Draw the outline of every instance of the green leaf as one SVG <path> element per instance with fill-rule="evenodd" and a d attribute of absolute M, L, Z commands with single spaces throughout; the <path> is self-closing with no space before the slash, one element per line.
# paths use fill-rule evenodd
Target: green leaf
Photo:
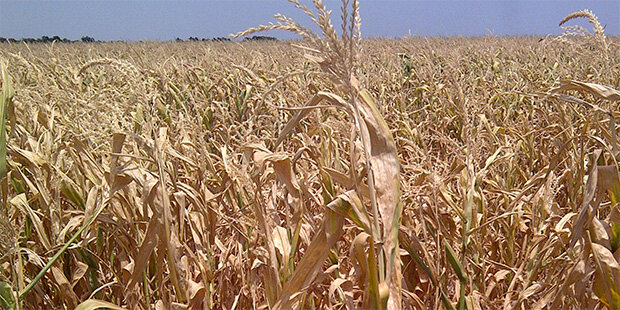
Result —
<path fill-rule="evenodd" d="M 449 244 L 444 240 L 444 246 L 446 253 L 447 258 L 448 260 L 455 272 L 461 282 L 467 282 L 467 275 L 462 265 L 458 259 L 456 254 Z"/>
<path fill-rule="evenodd" d="M 335 212 L 349 219 L 366 232 L 370 234 L 370 219 L 368 214 L 360 199 L 355 192 L 352 190 L 338 196 L 335 200 L 328 204 L 328 207 Z"/>
<path fill-rule="evenodd" d="M 431 281 L 434 286 L 439 289 L 440 294 L 440 298 L 444 305 L 445 309 L 451 310 L 455 310 L 455 308 L 442 289 L 433 273 L 414 248 L 414 247 L 409 237 L 406 232 L 400 231 L 399 235 L 399 239 L 403 247 L 415 261 L 424 271 Z M 417 239 L 413 239 L 418 245 Z"/>
<path fill-rule="evenodd" d="M 8 283 L 4 282 L 0 282 L 0 303 L 5 310 L 10 310 L 17 309 L 15 294 L 11 287 Z"/>
<path fill-rule="evenodd" d="M 610 213 L 609 218 L 610 229 L 611 231 L 610 238 L 611 246 L 611 250 L 614 254 L 620 247 L 620 206 L 616 205 Z"/>
<path fill-rule="evenodd" d="M 616 253 L 620 247 L 620 225 L 615 223 L 611 223 L 610 227 L 611 233 L 610 239 L 611 247 L 612 252 Z"/>
<path fill-rule="evenodd" d="M 81 194 L 77 192 L 73 186 L 67 182 L 63 181 L 61 181 L 61 195 L 71 202 L 76 206 L 82 210 L 86 209 L 85 208 L 85 204 L 84 199 L 83 199 Z"/>

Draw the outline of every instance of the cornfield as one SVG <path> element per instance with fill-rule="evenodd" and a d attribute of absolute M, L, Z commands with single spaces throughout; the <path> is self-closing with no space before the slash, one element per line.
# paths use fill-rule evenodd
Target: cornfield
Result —
<path fill-rule="evenodd" d="M 595 15 L 587 9 L 567 16 L 560 25 L 585 16 L 595 31 L 572 25 L 559 37 L 518 37 L 362 39 L 359 2 L 343 0 L 338 28 L 320 0 L 314 0 L 312 9 L 292 0 L 288 1 L 315 21 L 319 34 L 282 15 L 276 15 L 277 22 L 240 32 L 236 37 L 278 28 L 300 34 L 300 40 L 277 42 L 179 42 L 0 44 L 1 82 L 0 109 L 0 304 L 6 309 L 588 309 L 620 309 L 620 198 L 618 127 L 620 95 L 620 39 L 606 36 Z"/>

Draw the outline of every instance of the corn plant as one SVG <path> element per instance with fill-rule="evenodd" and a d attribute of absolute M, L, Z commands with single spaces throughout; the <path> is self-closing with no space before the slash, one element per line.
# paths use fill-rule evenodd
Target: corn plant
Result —
<path fill-rule="evenodd" d="M 276 281 L 270 289 L 270 305 L 275 309 L 286 309 L 295 304 L 299 307 L 300 303 L 293 298 L 314 281 L 321 267 L 343 232 L 342 227 L 346 218 L 359 225 L 361 239 L 368 252 L 358 257 L 358 263 L 366 266 L 365 275 L 366 282 L 361 285 L 364 290 L 364 307 L 401 309 L 401 272 L 398 236 L 401 209 L 400 196 L 399 164 L 395 143 L 389 128 L 370 93 L 364 89 L 355 76 L 361 37 L 360 31 L 359 2 L 342 1 L 341 36 L 337 34 L 330 17 L 330 13 L 320 0 L 313 1 L 316 11 L 311 10 L 296 0 L 290 2 L 312 19 L 321 30 L 322 37 L 305 27 L 282 15 L 276 15 L 277 23 L 248 29 L 233 36 L 238 37 L 262 31 L 279 29 L 293 32 L 303 37 L 309 46 L 299 46 L 306 51 L 305 57 L 318 65 L 323 73 L 327 75 L 341 95 L 319 90 L 286 125 L 280 134 L 274 146 L 276 150 L 306 115 L 313 109 L 321 107 L 324 103 L 345 111 L 355 126 L 351 133 L 350 145 L 356 144 L 357 136 L 361 140 L 364 160 L 364 174 L 359 174 L 354 152 L 350 154 L 348 173 L 334 169 L 332 173 L 343 175 L 348 185 L 347 191 L 339 194 L 334 187 L 334 181 L 326 169 L 320 162 L 315 162 L 320 173 L 325 206 L 324 221 L 307 250 L 288 279 L 281 279 L 274 248 L 269 250 L 272 267 L 270 278 Z M 277 179 L 286 186 L 285 200 L 290 194 L 299 205 L 291 207 L 302 209 L 310 193 L 303 194 L 308 189 L 300 189 L 293 177 L 290 157 L 272 152 L 260 159 L 262 166 L 274 156 L 278 160 L 273 163 Z M 273 224 L 260 217 L 264 210 L 256 209 L 256 213 L 265 236 L 270 236 Z M 368 199 L 370 206 L 370 215 L 362 199 Z M 257 180 L 257 191 L 262 191 L 263 182 Z M 274 240 L 267 240 L 268 247 L 274 247 Z M 291 263 L 290 258 L 285 260 L 284 265 L 288 267 Z M 299 232 L 290 233 L 295 241 Z M 301 223 L 296 222 L 297 231 Z M 282 238 L 281 231 L 277 237 Z"/>

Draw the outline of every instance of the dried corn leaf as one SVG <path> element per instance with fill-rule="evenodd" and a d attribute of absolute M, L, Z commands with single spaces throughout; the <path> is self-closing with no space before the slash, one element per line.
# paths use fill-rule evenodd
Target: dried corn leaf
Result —
<path fill-rule="evenodd" d="M 351 190 L 339 196 L 339 198 L 342 198 L 344 203 L 332 204 L 328 205 L 332 210 L 347 218 L 364 230 L 365 232 L 370 233 L 371 220 L 369 215 L 365 207 L 362 203 L 360 199 L 357 195 L 355 191 Z"/>
<path fill-rule="evenodd" d="M 76 267 L 74 268 L 73 273 L 71 277 L 71 288 L 73 289 L 78 282 L 82 279 L 88 270 L 89 267 L 88 264 L 78 261 L 76 263 Z"/>
<path fill-rule="evenodd" d="M 187 290 L 189 305 L 188 305 L 190 309 L 201 309 L 202 307 L 206 292 L 205 286 L 201 283 L 197 283 L 188 279 Z"/>
<path fill-rule="evenodd" d="M 285 185 L 287 190 L 291 194 L 295 197 L 299 197 L 299 185 L 297 184 L 297 180 L 293 173 L 290 157 L 285 154 L 279 153 L 274 153 L 265 157 L 264 160 L 266 162 L 271 162 L 277 178 L 279 182 Z"/>
<path fill-rule="evenodd" d="M 335 294 L 336 290 L 340 291 L 340 296 L 345 299 L 345 303 L 349 309 L 354 309 L 353 306 L 352 299 L 349 295 L 353 288 L 353 286 L 350 280 L 342 278 L 336 278 L 330 285 L 328 296 L 334 301 L 338 300 Z"/>
<path fill-rule="evenodd" d="M 605 305 L 612 309 L 616 309 L 620 308 L 620 265 L 611 252 L 603 246 L 596 243 L 591 243 L 592 252 L 595 263 L 595 276 L 593 286 L 593 291 Z"/>
<path fill-rule="evenodd" d="M 363 232 L 357 235 L 354 239 L 350 247 L 350 256 L 354 258 L 354 268 L 360 283 L 367 283 L 369 269 L 366 251 L 366 247 L 368 246 L 368 241 L 370 238 L 370 234 Z"/>
<path fill-rule="evenodd" d="M 597 217 L 593 217 L 590 226 L 590 231 L 592 235 L 593 241 L 609 249 L 611 249 L 610 237 L 607 232 L 604 225 L 603 224 Z"/>
<path fill-rule="evenodd" d="M 331 248 L 335 245 L 342 233 L 342 226 L 344 222 L 344 217 L 330 210 L 326 213 L 322 224 L 302 259 L 296 267 L 294 274 L 291 278 L 284 286 L 278 300 L 273 307 L 273 309 L 290 309 L 292 306 L 292 299 L 300 292 L 312 282 L 318 273 L 320 268 L 327 257 Z M 330 203 L 343 203 L 341 199 L 337 199 Z"/>
<path fill-rule="evenodd" d="M 76 310 L 87 310 L 104 309 L 119 310 L 123 310 L 123 308 L 109 302 L 93 299 L 89 299 L 79 304 L 75 309 Z"/>
<path fill-rule="evenodd" d="M 52 248 L 48 234 L 38 214 L 33 210 L 29 204 L 25 194 L 22 193 L 16 196 L 10 201 L 11 205 L 16 207 L 30 218 L 33 223 L 40 240 L 46 250 L 50 250 Z"/>
<path fill-rule="evenodd" d="M 7 172 L 6 160 L 7 152 L 6 125 L 8 114 L 9 109 L 11 109 L 13 94 L 11 79 L 6 68 L 4 63 L 2 63 L 0 69 L 0 73 L 2 77 L 2 91 L 0 94 L 0 180 L 4 178 Z"/>
<path fill-rule="evenodd" d="M 368 130 L 370 151 L 369 160 L 372 172 L 377 201 L 377 206 L 383 225 L 383 247 L 387 261 L 387 272 L 386 279 L 389 291 L 388 309 L 400 309 L 402 304 L 401 295 L 401 276 L 398 237 L 402 205 L 400 201 L 400 182 L 399 178 L 400 168 L 396 146 L 391 132 L 376 106 L 371 96 L 365 89 L 359 92 L 360 96 L 358 106 L 363 119 Z"/>
<path fill-rule="evenodd" d="M 617 167 L 614 165 L 609 165 L 605 166 L 598 166 L 598 188 L 600 192 L 607 191 L 612 198 L 612 201 L 620 201 L 620 181 Z"/>
<path fill-rule="evenodd" d="M 589 93 L 598 98 L 613 101 L 620 101 L 620 92 L 612 88 L 603 85 L 592 83 L 587 83 L 574 80 L 562 80 L 560 86 L 555 88 L 550 91 L 554 92 L 558 92 L 572 90 L 576 90 L 585 92 Z"/>
<path fill-rule="evenodd" d="M 578 240 L 583 237 L 583 232 L 585 227 L 587 227 L 587 222 L 593 209 L 590 205 L 595 195 L 598 176 L 597 161 L 601 153 L 601 150 L 596 150 L 592 155 L 591 166 L 589 170 L 588 178 L 583 196 L 583 200 L 581 204 L 581 210 L 575 224 L 573 225 L 573 229 L 571 237 L 570 247 L 573 247 Z"/>
<path fill-rule="evenodd" d="M 273 230 L 272 235 L 274 246 L 278 251 L 280 255 L 281 259 L 281 265 L 285 267 L 288 263 L 291 250 L 291 246 L 288 235 L 288 232 L 286 228 L 280 226 L 276 226 Z"/>
<path fill-rule="evenodd" d="M 162 222 L 157 218 L 153 218 L 148 224 L 147 230 L 143 240 L 137 251 L 135 258 L 135 263 L 132 276 L 126 288 L 127 291 L 132 290 L 141 278 L 142 276 L 142 272 L 146 266 L 151 255 L 151 254 L 159 242 L 161 236 L 164 232 Z"/>
<path fill-rule="evenodd" d="M 58 287 L 58 292 L 64 304 L 70 307 L 75 307 L 77 304 L 79 299 L 73 290 L 71 285 L 66 277 L 62 271 L 57 267 L 53 266 L 51 269 L 51 274 L 53 281 Z"/>
<path fill-rule="evenodd" d="M 534 283 L 528 287 L 519 294 L 519 301 L 526 300 L 532 296 L 537 293 L 543 288 L 541 284 L 539 283 Z"/>
<path fill-rule="evenodd" d="M 349 107 L 344 100 L 338 96 L 331 93 L 320 91 L 310 99 L 304 106 L 310 108 L 316 106 L 324 100 L 330 102 L 336 106 L 343 107 Z M 302 109 L 296 113 L 294 117 L 289 120 L 285 126 L 285 127 L 280 133 L 276 142 L 275 147 L 276 149 L 299 123 L 304 117 L 310 113 L 311 109 Z"/>

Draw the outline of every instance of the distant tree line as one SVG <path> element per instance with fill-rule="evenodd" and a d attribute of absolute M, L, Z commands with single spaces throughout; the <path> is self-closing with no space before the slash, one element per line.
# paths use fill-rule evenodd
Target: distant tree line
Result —
<path fill-rule="evenodd" d="M 183 42 L 187 41 L 196 42 L 200 41 L 205 42 L 209 41 L 214 42 L 218 42 L 231 41 L 231 39 L 226 37 L 222 37 L 206 38 L 190 37 L 186 40 L 184 40 L 180 38 L 177 37 L 175 41 L 179 42 Z"/>
<path fill-rule="evenodd" d="M 79 40 L 72 40 L 65 38 L 61 38 L 58 36 L 43 36 L 40 38 L 21 38 L 23 39 L 6 38 L 0 37 L 0 43 L 8 42 L 17 43 L 23 42 L 28 43 L 47 43 L 56 42 L 69 43 L 82 42 L 86 43 L 101 42 L 106 42 L 104 41 L 95 40 L 93 37 L 88 36 L 84 36 Z M 174 41 L 181 42 L 189 41 L 192 42 L 196 42 L 200 41 L 205 42 L 209 41 L 212 42 L 224 42 L 231 41 L 231 39 L 226 37 L 200 38 L 196 37 L 190 37 L 186 40 L 178 38 Z M 244 38 L 243 41 L 277 41 L 277 38 L 273 37 L 265 36 L 253 36 Z"/>
<path fill-rule="evenodd" d="M 181 42 L 188 41 L 192 42 L 205 41 L 220 42 L 224 42 L 231 41 L 231 39 L 226 37 L 216 37 L 208 39 L 208 38 L 189 37 L 186 41 L 180 38 L 176 38 L 176 40 L 174 41 Z M 274 37 L 266 36 L 254 36 L 250 37 L 247 37 L 242 40 L 244 41 L 277 41 L 278 39 Z"/>
<path fill-rule="evenodd" d="M 50 36 L 43 36 L 40 38 L 24 38 L 20 39 L 8 38 L 0 37 L 0 43 L 9 42 L 17 43 L 21 42 L 30 43 L 47 43 L 56 42 L 69 43 L 82 42 L 89 43 L 96 42 L 100 42 L 102 41 L 97 41 L 93 38 L 88 36 L 84 36 L 79 40 L 72 40 L 65 38 L 61 38 L 58 36 L 48 37 Z"/>
<path fill-rule="evenodd" d="M 266 36 L 254 36 L 250 37 L 247 37 L 242 40 L 244 41 L 277 41 L 278 39 L 274 37 Z"/>

